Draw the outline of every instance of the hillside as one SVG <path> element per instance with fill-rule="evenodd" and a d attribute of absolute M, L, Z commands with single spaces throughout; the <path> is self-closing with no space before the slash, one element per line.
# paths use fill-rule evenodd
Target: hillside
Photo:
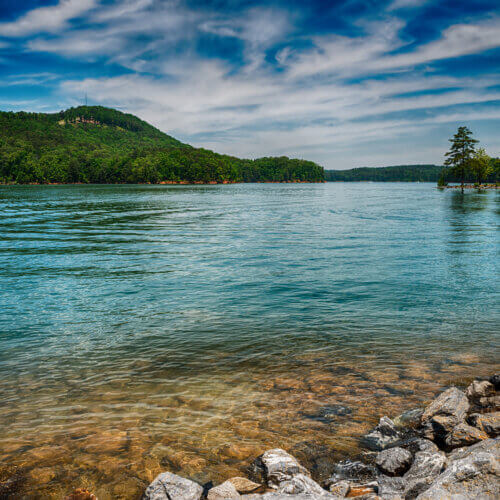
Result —
<path fill-rule="evenodd" d="M 220 154 L 184 144 L 133 115 L 100 106 L 82 106 L 51 114 L 19 112 L 0 112 L 0 183 L 195 183 L 258 182 L 320 182 L 324 180 L 324 169 L 313 162 L 282 157 L 248 160 Z"/>
<path fill-rule="evenodd" d="M 401 166 L 377 167 L 363 167 L 340 171 L 341 170 L 329 170 L 325 171 L 325 181 L 367 181 L 390 182 L 437 182 L 443 167 L 438 165 L 399 165 Z"/>

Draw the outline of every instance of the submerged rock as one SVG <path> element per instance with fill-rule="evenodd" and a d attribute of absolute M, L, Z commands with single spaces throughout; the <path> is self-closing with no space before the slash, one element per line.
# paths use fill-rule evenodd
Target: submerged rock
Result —
<path fill-rule="evenodd" d="M 425 409 L 421 419 L 425 437 L 432 440 L 443 439 L 447 433 L 451 432 L 455 426 L 464 421 L 469 407 L 469 402 L 465 394 L 456 387 L 452 387 L 441 394 Z"/>
<path fill-rule="evenodd" d="M 383 416 L 380 420 L 376 428 L 362 438 L 362 443 L 371 450 L 376 451 L 380 451 L 395 445 L 401 441 L 401 437 L 396 428 L 393 421 L 386 416 Z"/>
<path fill-rule="evenodd" d="M 327 406 L 320 407 L 315 413 L 302 413 L 307 418 L 318 421 L 324 423 L 331 423 L 337 420 L 339 416 L 343 416 L 351 414 L 352 410 L 348 406 L 340 405 L 331 405 Z"/>
<path fill-rule="evenodd" d="M 479 414 L 474 414 L 470 415 L 468 419 L 470 424 L 485 432 L 491 437 L 495 437 L 500 435 L 500 412 L 491 412 L 493 413 Z"/>
<path fill-rule="evenodd" d="M 97 497 L 92 493 L 88 490 L 84 488 L 78 488 L 73 491 L 70 495 L 66 496 L 64 500 L 97 500 Z"/>
<path fill-rule="evenodd" d="M 419 426 L 424 410 L 420 408 L 409 410 L 401 414 L 394 419 L 394 425 L 398 428 L 414 428 Z"/>
<path fill-rule="evenodd" d="M 409 468 L 412 461 L 412 455 L 409 451 L 399 447 L 395 447 L 379 452 L 376 458 L 376 464 L 381 472 L 389 476 L 402 476 Z"/>
<path fill-rule="evenodd" d="M 179 500 L 200 500 L 203 492 L 203 487 L 195 482 L 188 480 L 169 472 L 165 472 L 158 475 L 152 483 L 147 488 L 143 496 L 143 500 L 170 500 L 174 499 Z"/>

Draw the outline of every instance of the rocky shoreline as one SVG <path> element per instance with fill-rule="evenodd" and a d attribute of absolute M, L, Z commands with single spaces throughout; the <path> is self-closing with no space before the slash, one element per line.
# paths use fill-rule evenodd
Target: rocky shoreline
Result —
<path fill-rule="evenodd" d="M 494 375 L 488 379 L 474 380 L 465 392 L 453 386 L 443 392 L 424 409 L 409 410 L 393 419 L 383 415 L 376 427 L 361 439 L 366 450 L 363 461 L 344 460 L 335 464 L 329 478 L 320 484 L 311 478 L 311 473 L 286 451 L 278 448 L 269 450 L 258 457 L 248 466 L 248 477 L 234 477 L 217 486 L 210 483 L 202 485 L 167 471 L 158 475 L 143 494 L 142 500 L 220 500 L 227 499 L 266 500 L 299 500 L 357 498 L 365 500 L 381 500 L 495 499 L 500 498 L 500 389 L 500 375 Z M 64 500 L 97 500 L 96 496 L 83 488 L 74 492 Z"/>

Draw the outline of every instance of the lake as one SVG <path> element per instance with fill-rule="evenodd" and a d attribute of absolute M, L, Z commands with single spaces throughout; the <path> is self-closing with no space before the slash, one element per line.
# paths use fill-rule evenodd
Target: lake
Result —
<path fill-rule="evenodd" d="M 500 330 L 499 244 L 500 194 L 496 191 L 437 190 L 431 183 L 330 183 L 322 184 L 262 184 L 202 186 L 0 186 L 0 469 L 19 467 L 19 491 L 31 497 L 60 498 L 76 487 L 87 486 L 101 499 L 136 498 L 159 471 L 169 470 L 202 482 L 241 475 L 252 459 L 270 447 L 279 446 L 291 451 L 320 477 L 328 472 L 330 462 L 361 453 L 358 440 L 384 413 L 392 416 L 422 404 L 445 386 L 498 370 Z"/>

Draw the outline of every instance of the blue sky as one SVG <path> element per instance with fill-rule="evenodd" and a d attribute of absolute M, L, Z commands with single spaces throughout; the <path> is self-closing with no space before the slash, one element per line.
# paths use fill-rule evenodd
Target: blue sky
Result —
<path fill-rule="evenodd" d="M 365 165 L 442 162 L 448 139 L 460 124 L 468 125 L 490 155 L 500 155 L 500 14 L 497 1 L 479 0 L 469 2 L 418 0 L 327 1 L 149 0 L 0 0 L 0 109 L 50 112 L 81 104 L 86 93 L 90 103 L 115 107 L 135 114 L 181 140 L 221 152 L 247 157 L 283 154 L 315 160 L 327 168 L 348 168 Z"/>

